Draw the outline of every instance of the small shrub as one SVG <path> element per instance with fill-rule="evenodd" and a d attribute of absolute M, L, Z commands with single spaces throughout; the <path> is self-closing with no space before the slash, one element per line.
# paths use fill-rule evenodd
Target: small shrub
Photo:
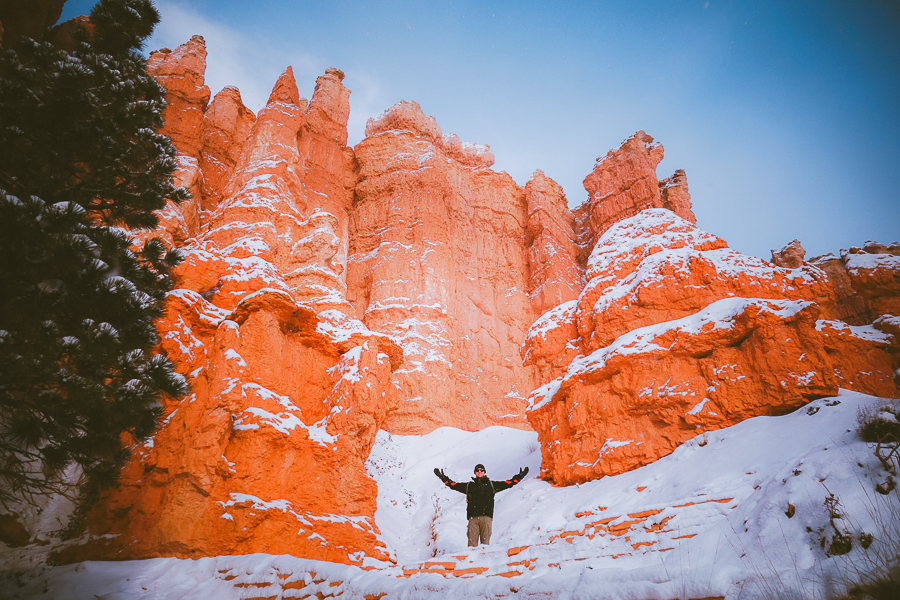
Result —
<path fill-rule="evenodd" d="M 857 412 L 858 435 L 866 442 L 882 444 L 890 444 L 895 445 L 900 444 L 900 400 L 884 400 L 868 408 L 861 407 Z"/>
<path fill-rule="evenodd" d="M 900 596 L 900 580 L 895 580 L 888 578 L 855 587 L 850 590 L 849 594 L 846 598 L 850 600 L 864 599 L 869 600 L 897 600 Z"/>
<path fill-rule="evenodd" d="M 883 495 L 890 493 L 896 486 L 893 476 L 898 475 L 897 468 L 900 463 L 900 400 L 895 399 L 891 400 L 885 399 L 868 408 L 860 408 L 857 412 L 857 433 L 864 441 L 876 444 L 873 452 L 889 475 L 884 482 L 876 486 L 876 490 Z"/>
<path fill-rule="evenodd" d="M 838 532 L 836 532 L 829 544 L 826 553 L 827 556 L 837 556 L 849 553 L 852 549 L 852 540 L 851 536 Z"/>
<path fill-rule="evenodd" d="M 896 488 L 896 483 L 893 476 L 889 475 L 885 481 L 875 486 L 876 491 L 883 495 L 886 495 Z"/>
<path fill-rule="evenodd" d="M 427 545 L 431 550 L 431 557 L 433 558 L 437 556 L 438 552 L 437 541 L 438 543 L 438 528 L 437 523 L 439 518 L 443 513 L 441 506 L 439 497 L 433 493 L 432 498 L 433 512 L 431 521 L 429 525 L 429 529 Z"/>
<path fill-rule="evenodd" d="M 859 537 L 861 545 L 863 549 L 868 549 L 871 544 L 874 540 L 873 534 L 862 532 Z"/>

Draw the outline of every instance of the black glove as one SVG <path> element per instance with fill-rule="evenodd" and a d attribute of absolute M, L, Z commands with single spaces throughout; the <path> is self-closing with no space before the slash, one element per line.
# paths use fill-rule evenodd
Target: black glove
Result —
<path fill-rule="evenodd" d="M 435 467 L 434 471 L 435 475 L 445 483 L 449 482 L 450 481 L 449 477 L 446 476 L 443 471 Z"/>
<path fill-rule="evenodd" d="M 513 479 L 517 482 L 520 482 L 526 476 L 529 471 L 528 467 L 524 467 L 526 468 L 521 469 Z"/>

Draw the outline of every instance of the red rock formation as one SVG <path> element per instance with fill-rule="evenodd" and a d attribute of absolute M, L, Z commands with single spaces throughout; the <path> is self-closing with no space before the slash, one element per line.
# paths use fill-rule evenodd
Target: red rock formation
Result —
<path fill-rule="evenodd" d="M 166 90 L 167 106 L 163 113 L 165 125 L 161 132 L 171 138 L 179 153 L 183 155 L 198 158 L 201 138 L 200 131 L 203 120 L 203 114 L 210 97 L 210 90 L 203 82 L 206 63 L 206 52 L 204 39 L 200 36 L 193 36 L 190 41 L 177 48 L 174 52 L 166 48 L 151 53 L 147 61 L 147 70 Z"/>
<path fill-rule="evenodd" d="M 873 326 L 877 329 L 891 335 L 900 340 L 900 317 L 891 315 L 883 315 L 875 320 Z M 900 376 L 900 372 L 895 375 Z"/>
<path fill-rule="evenodd" d="M 661 182 L 657 181 L 656 168 L 663 157 L 663 146 L 641 130 L 629 138 L 617 150 L 610 150 L 605 157 L 598 158 L 595 168 L 584 180 L 584 186 L 589 195 L 590 220 L 595 239 L 601 235 L 613 224 L 649 208 L 667 208 L 691 222 L 696 222 L 692 212 L 685 174 L 683 170 L 678 170 L 672 177 Z"/>
<path fill-rule="evenodd" d="M 244 106 L 238 88 L 226 87 L 215 95 L 204 114 L 201 130 L 201 149 L 199 167 L 203 175 L 201 203 L 204 210 L 213 210 L 222 200 L 225 186 L 231 177 L 240 158 L 241 152 L 256 120 L 256 115 Z"/>
<path fill-rule="evenodd" d="M 426 116 L 415 102 L 401 102 L 367 124 L 365 139 L 354 148 L 360 173 L 350 227 L 351 254 L 348 277 L 348 296 L 368 328 L 392 335 L 405 349 L 405 363 L 393 376 L 392 389 L 400 408 L 388 417 L 387 430 L 399 433 L 423 433 L 445 424 L 474 431 L 494 423 L 523 427 L 524 394 L 535 384 L 529 369 L 522 366 L 517 356 L 523 333 L 533 318 L 528 294 L 527 260 L 522 243 L 527 223 L 525 196 L 508 175 L 487 169 L 494 159 L 486 147 L 459 143 L 456 136 L 443 136 L 434 118 Z"/>
<path fill-rule="evenodd" d="M 771 250 L 772 258 L 772 263 L 777 266 L 792 269 L 800 267 L 804 264 L 805 251 L 799 241 L 795 239 L 791 243 L 784 247 L 779 251 Z"/>
<path fill-rule="evenodd" d="M 161 212 L 160 234 L 184 252 L 159 330 L 161 347 L 191 384 L 191 396 L 166 403 L 166 419 L 152 440 L 135 448 L 119 487 L 106 491 L 88 518 L 88 532 L 100 536 L 59 559 L 210 555 L 267 551 L 348 563 L 387 559 L 374 520 L 376 490 L 364 467 L 377 430 L 419 434 L 443 425 L 473 430 L 492 425 L 526 427 L 526 396 L 533 390 L 528 420 L 541 436 L 544 478 L 563 485 L 646 464 L 698 433 L 760 414 L 778 414 L 842 387 L 886 395 L 896 394 L 891 378 L 896 367 L 896 251 L 872 245 L 839 259 L 846 287 L 808 263 L 789 270 L 735 253 L 724 241 L 695 227 L 684 171 L 660 182 L 654 173 L 663 148 L 641 131 L 603 159 L 585 181 L 591 199 L 571 212 L 560 187 L 538 171 L 524 189 L 494 170 L 491 149 L 448 135 L 413 102 L 401 102 L 367 124 L 365 139 L 354 148 L 346 147 L 350 92 L 336 68 L 318 78 L 311 102 L 301 98 L 290 67 L 282 74 L 258 116 L 247 110 L 235 88 L 223 89 L 207 107 L 204 41 L 198 36 L 176 50 L 153 53 L 148 68 L 169 90 L 165 129 L 179 148 L 179 180 L 195 197 Z M 890 313 L 871 326 L 851 327 L 835 317 L 845 287 L 865 303 L 865 311 Z"/>
<path fill-rule="evenodd" d="M 565 196 L 561 187 L 538 170 L 524 188 L 528 211 L 528 223 L 525 242 L 528 252 L 529 273 L 528 292 L 532 307 L 540 315 L 564 302 L 576 299 L 583 285 L 583 273 L 578 261 L 579 248 L 575 237 L 575 217 L 568 209 Z"/>
<path fill-rule="evenodd" d="M 590 351 L 607 345 L 624 333 L 643 326 L 675 319 L 697 311 L 718 299 L 736 296 L 762 298 L 814 299 L 827 298 L 831 290 L 824 272 L 809 266 L 794 270 L 782 269 L 730 249 L 725 241 L 700 229 L 668 210 L 654 209 L 614 225 L 597 242 L 590 257 L 585 277 L 587 282 L 578 302 L 579 308 L 578 328 L 584 351 Z"/>
<path fill-rule="evenodd" d="M 539 317 L 530 327 L 522 347 L 522 357 L 525 364 L 532 364 L 538 368 L 541 381 L 545 382 L 564 375 L 569 364 L 581 354 L 577 326 L 577 314 L 578 304 L 575 299 L 561 304 Z"/>
<path fill-rule="evenodd" d="M 159 213 L 160 225 L 156 231 L 141 233 L 135 236 L 139 241 L 151 236 L 160 236 L 171 244 L 178 245 L 198 234 L 200 226 L 200 211 L 202 206 L 203 172 L 200 167 L 201 129 L 210 91 L 203 81 L 206 64 L 205 42 L 201 36 L 195 36 L 174 51 L 167 49 L 152 52 L 147 62 L 147 69 L 166 89 L 167 106 L 163 113 L 164 125 L 160 132 L 171 138 L 178 151 L 178 169 L 175 176 L 176 184 L 186 188 L 193 197 L 179 206 L 169 203 L 165 209 Z"/>
<path fill-rule="evenodd" d="M 660 196 L 662 207 L 670 210 L 688 221 L 696 223 L 696 219 L 692 211 L 692 205 L 690 199 L 685 171 L 679 168 L 672 176 L 663 180 L 659 181 Z"/>
<path fill-rule="evenodd" d="M 849 250 L 842 250 L 839 257 L 829 254 L 812 258 L 809 262 L 828 274 L 835 296 L 833 303 L 821 302 L 832 318 L 843 320 L 852 325 L 870 324 L 881 315 L 900 315 L 900 245 L 895 242 L 888 246 L 870 241 L 862 249 L 854 247 Z"/>
<path fill-rule="evenodd" d="M 397 403 L 386 388 L 402 360 L 402 349 L 385 335 L 370 331 L 354 317 L 345 296 L 347 203 L 351 192 L 344 186 L 350 149 L 345 147 L 348 92 L 333 69 L 320 78 L 311 105 L 300 99 L 290 68 L 278 80 L 266 106 L 254 120 L 233 90 L 224 90 L 204 117 L 204 103 L 181 102 L 177 89 L 202 90 L 201 37 L 172 52 L 157 55 L 151 65 L 184 113 L 203 116 L 197 123 L 176 111 L 166 123 L 178 140 L 181 173 L 193 173 L 192 191 L 210 210 L 202 213 L 195 204 L 166 207 L 162 227 L 187 257 L 176 271 L 178 289 L 169 294 L 167 316 L 160 323 L 161 347 L 191 384 L 192 395 L 166 406 L 167 418 L 153 440 L 136 448 L 117 488 L 107 491 L 87 519 L 90 534 L 117 534 L 74 547 L 66 558 L 133 558 L 165 555 L 188 557 L 251 552 L 286 553 L 332 561 L 360 563 L 367 557 L 386 559 L 373 519 L 376 491 L 363 466 L 375 435 Z M 204 186 L 204 168 L 211 171 L 209 186 Z"/>
<path fill-rule="evenodd" d="M 542 477 L 562 486 L 626 471 L 660 458 L 700 432 L 730 425 L 752 416 L 787 412 L 818 396 L 836 394 L 839 387 L 885 396 L 898 395 L 892 378 L 898 345 L 894 338 L 869 327 L 855 329 L 839 321 L 819 320 L 821 309 L 812 300 L 835 298 L 825 273 L 808 265 L 789 271 L 734 252 L 720 239 L 705 232 L 667 210 L 652 209 L 615 224 L 598 241 L 589 260 L 584 290 L 576 303 L 561 306 L 540 318 L 532 327 L 525 341 L 525 357 L 554 378 L 532 394 L 529 420 L 540 436 L 543 454 Z"/>
<path fill-rule="evenodd" d="M 846 267 L 853 289 L 865 300 L 872 318 L 885 314 L 900 315 L 900 249 L 895 241 L 890 248 L 870 242 L 860 251 L 841 252 L 841 259 Z"/>
<path fill-rule="evenodd" d="M 367 332 L 357 321 L 355 329 L 338 327 L 298 303 L 287 293 L 268 289 L 244 297 L 231 313 L 208 303 L 198 293 L 182 290 L 171 293 L 162 347 L 187 373 L 194 393 L 167 407 L 168 416 L 154 439 L 138 448 L 122 475 L 122 485 L 103 496 L 101 507 L 90 515 L 89 528 L 94 535 L 119 534 L 110 541 L 98 540 L 87 551 L 111 558 L 139 558 L 163 555 L 186 557 L 258 552 L 293 554 L 339 562 L 360 562 L 364 556 L 386 559 L 373 522 L 376 489 L 362 465 L 390 406 L 385 400 L 384 384 L 400 361 L 400 349 L 384 337 Z"/>

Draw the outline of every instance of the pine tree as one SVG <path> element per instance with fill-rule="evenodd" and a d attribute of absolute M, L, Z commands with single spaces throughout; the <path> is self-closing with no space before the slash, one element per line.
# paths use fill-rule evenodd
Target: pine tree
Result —
<path fill-rule="evenodd" d="M 172 284 L 168 276 L 180 257 L 155 237 L 136 250 L 127 230 L 153 228 L 159 223 L 153 211 L 163 208 L 167 198 L 178 202 L 188 197 L 184 189 L 174 187 L 175 149 L 169 139 L 156 133 L 162 124 L 165 91 L 145 71 L 145 60 L 139 51 L 160 17 L 149 0 L 100 0 L 90 14 L 90 25 L 76 32 L 70 51 L 28 39 L 18 40 L 0 54 L 0 359 L 0 503 L 54 490 L 58 475 L 71 464 L 79 465 L 91 490 L 114 482 L 133 442 L 146 439 L 158 425 L 162 397 L 184 395 L 187 386 L 165 357 L 151 352 L 158 340 L 153 323 L 162 315 L 162 300 Z"/>

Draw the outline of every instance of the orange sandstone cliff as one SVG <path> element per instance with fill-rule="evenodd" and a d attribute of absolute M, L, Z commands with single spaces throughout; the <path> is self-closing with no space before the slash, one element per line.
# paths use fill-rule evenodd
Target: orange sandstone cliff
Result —
<path fill-rule="evenodd" d="M 895 337 L 870 325 L 854 327 L 835 319 L 822 307 L 834 304 L 835 293 L 825 272 L 808 264 L 790 270 L 732 251 L 724 242 L 666 209 L 650 209 L 615 224 L 600 237 L 592 251 L 581 296 L 545 314 L 531 327 L 524 346 L 526 361 L 555 365 L 548 373 L 552 378 L 530 395 L 529 419 L 542 442 L 542 476 L 558 484 L 578 483 L 635 468 L 669 454 L 678 445 L 703 432 L 731 425 L 753 416 L 788 412 L 815 398 L 837 394 L 839 387 L 890 397 L 898 394 L 893 378 L 899 349 Z"/>
<path fill-rule="evenodd" d="M 517 357 L 523 333 L 535 316 L 527 293 L 529 264 L 523 240 L 528 223 L 524 193 L 508 175 L 491 170 L 494 158 L 487 147 L 460 142 L 456 135 L 445 135 L 432 117 L 427 117 L 415 102 L 401 102 L 367 124 L 365 139 L 354 148 L 359 171 L 350 221 L 350 255 L 348 273 L 348 298 L 366 326 L 394 337 L 404 349 L 404 362 L 394 374 L 388 390 L 399 406 L 388 419 L 388 430 L 398 433 L 425 433 L 443 424 L 475 430 L 495 423 L 523 427 L 524 398 L 537 381 Z"/>
<path fill-rule="evenodd" d="M 238 89 L 227 87 L 212 98 L 203 80 L 207 55 L 201 36 L 180 47 L 151 54 L 147 68 L 168 90 L 165 129 L 179 149 L 178 181 L 194 195 L 190 201 L 163 209 L 157 232 L 185 254 L 159 328 L 161 347 L 191 384 L 191 395 L 168 402 L 165 420 L 152 440 L 135 447 L 118 486 L 105 492 L 86 520 L 91 542 L 71 548 L 61 559 L 280 553 L 374 567 L 390 560 L 374 522 L 376 487 L 364 467 L 376 433 L 421 434 L 445 425 L 474 431 L 493 424 L 536 430 L 543 457 L 541 477 L 562 486 L 625 471 L 660 458 L 691 437 L 759 415 L 784 413 L 843 387 L 884 396 L 897 396 L 900 269 L 897 247 L 875 245 L 805 262 L 800 243 L 773 254 L 774 264 L 740 254 L 696 226 L 684 171 L 657 180 L 663 147 L 641 131 L 599 160 L 585 180 L 588 201 L 571 211 L 561 187 L 538 170 L 523 187 L 494 169 L 491 149 L 445 133 L 415 102 L 401 102 L 368 122 L 365 138 L 353 148 L 346 145 L 350 95 L 337 68 L 319 77 L 310 100 L 301 98 L 290 67 L 281 75 L 259 115 L 244 107 Z"/>

